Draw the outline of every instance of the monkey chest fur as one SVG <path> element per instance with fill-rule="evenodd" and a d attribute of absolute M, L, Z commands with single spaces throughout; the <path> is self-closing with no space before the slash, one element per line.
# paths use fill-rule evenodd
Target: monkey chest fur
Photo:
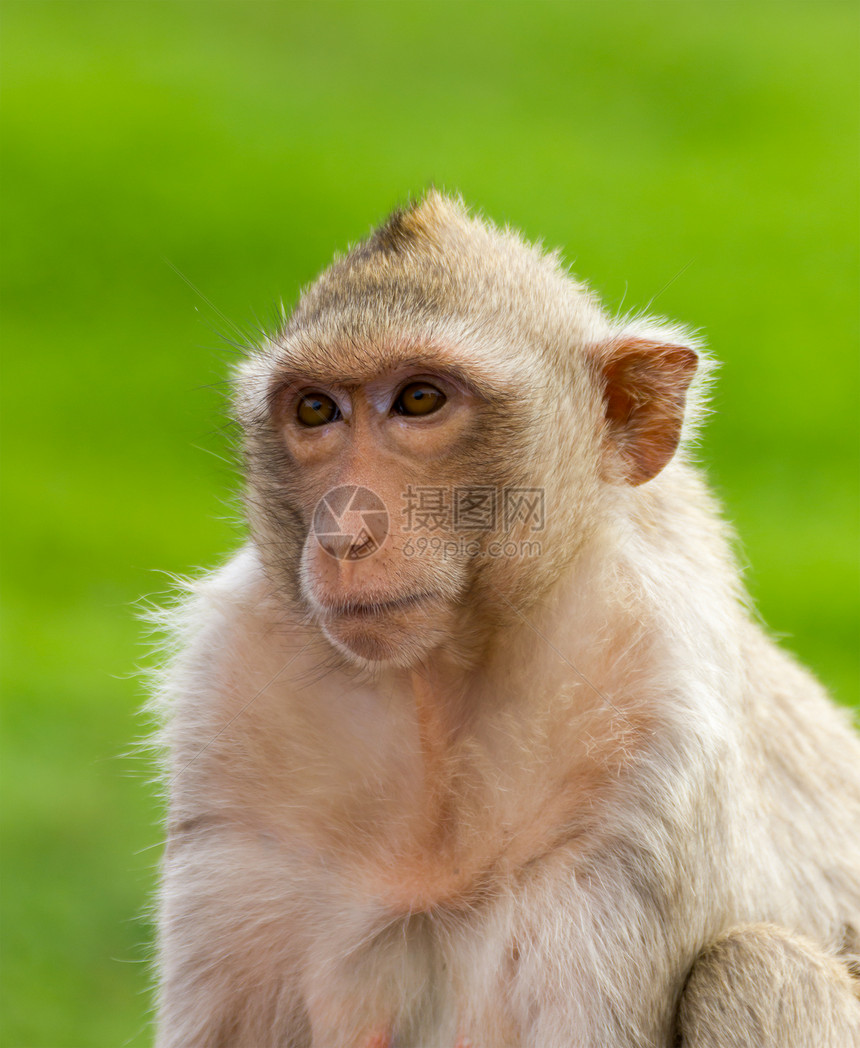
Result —
<path fill-rule="evenodd" d="M 356 693 L 338 718 L 330 716 L 336 697 L 322 690 L 314 707 L 280 704 L 277 696 L 262 695 L 252 717 L 235 721 L 185 774 L 201 780 L 186 796 L 220 796 L 219 810 L 178 822 L 172 848 L 174 861 L 199 863 L 214 890 L 228 894 L 233 932 L 250 956 L 277 957 L 276 970 L 292 974 L 299 1009 L 308 1017 L 310 1044 L 327 1047 L 467 1044 L 517 1045 L 529 1043 L 536 988 L 530 984 L 546 944 L 533 941 L 533 930 L 561 911 L 572 929 L 583 922 L 575 910 L 589 906 L 577 883 L 577 867 L 588 850 L 597 805 L 617 774 L 612 757 L 618 740 L 596 752 L 594 738 L 571 740 L 563 765 L 543 760 L 540 777 L 534 774 L 546 733 L 516 736 L 502 717 L 495 730 L 479 736 L 467 731 L 435 749 L 411 709 L 387 705 L 385 719 L 375 720 L 379 698 Z"/>

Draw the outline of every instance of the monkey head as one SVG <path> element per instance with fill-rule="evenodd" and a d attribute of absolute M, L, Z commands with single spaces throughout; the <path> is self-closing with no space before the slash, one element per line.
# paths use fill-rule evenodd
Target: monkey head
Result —
<path fill-rule="evenodd" d="M 486 636 L 545 594 L 627 492 L 657 476 L 672 458 L 680 442 L 686 395 L 698 361 L 686 333 L 649 322 L 623 324 L 608 317 L 591 292 L 564 272 L 557 257 L 469 215 L 461 203 L 433 191 L 334 262 L 302 295 L 290 318 L 238 369 L 236 409 L 244 434 L 247 515 L 263 565 L 286 599 L 316 624 L 335 648 L 354 662 L 413 665 L 438 648 L 461 661 L 473 657 Z"/>

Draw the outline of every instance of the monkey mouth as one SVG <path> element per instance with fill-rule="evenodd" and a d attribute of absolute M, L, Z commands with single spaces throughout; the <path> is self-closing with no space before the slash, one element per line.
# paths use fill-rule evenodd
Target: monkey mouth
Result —
<path fill-rule="evenodd" d="M 350 600 L 332 603 L 322 606 L 326 618 L 334 618 L 352 620 L 370 620 L 379 618 L 386 615 L 408 610 L 428 602 L 435 598 L 435 594 L 428 592 L 421 592 L 393 599 L 366 601 L 356 601 Z"/>
<path fill-rule="evenodd" d="M 380 596 L 373 600 L 361 599 L 325 602 L 315 601 L 318 623 L 324 635 L 341 653 L 364 664 L 410 665 L 425 649 L 438 643 L 439 632 L 435 617 L 441 597 L 437 592 L 422 591 L 398 597 Z"/>

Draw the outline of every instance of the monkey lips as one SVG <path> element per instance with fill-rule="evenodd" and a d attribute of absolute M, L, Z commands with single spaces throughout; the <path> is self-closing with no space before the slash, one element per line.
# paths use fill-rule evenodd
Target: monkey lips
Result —
<path fill-rule="evenodd" d="M 347 654 L 370 662 L 407 663 L 406 653 L 411 653 L 418 642 L 423 648 L 428 637 L 434 637 L 441 628 L 438 622 L 439 604 L 437 596 L 429 591 L 387 599 L 383 597 L 369 601 L 342 601 L 326 604 L 314 601 L 320 624 L 325 634 L 334 645 Z"/>

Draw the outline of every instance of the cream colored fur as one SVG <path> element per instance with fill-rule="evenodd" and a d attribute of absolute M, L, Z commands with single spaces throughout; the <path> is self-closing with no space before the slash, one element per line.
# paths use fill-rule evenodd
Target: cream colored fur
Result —
<path fill-rule="evenodd" d="M 691 346 L 687 333 L 645 318 L 615 322 L 552 258 L 467 215 L 460 204 L 434 194 L 337 264 L 307 291 L 288 324 L 242 366 L 236 409 L 248 435 L 250 541 L 224 568 L 199 582 L 169 620 L 178 648 L 159 694 L 170 823 L 160 899 L 158 1048 L 360 1048 L 371 1045 L 495 1048 L 743 1048 L 849 1048 L 860 1044 L 856 967 L 860 945 L 860 746 L 846 716 L 750 616 L 719 513 L 683 447 L 654 479 L 635 487 L 624 481 L 604 424 L 600 366 L 619 339 L 631 335 Z M 332 648 L 307 606 L 307 505 L 284 524 L 278 485 L 297 491 L 306 480 L 271 476 L 278 437 L 266 417 L 272 384 L 283 368 L 373 373 L 426 346 L 509 399 L 512 428 L 506 440 L 502 408 L 479 482 L 526 479 L 547 489 L 547 521 L 540 561 L 444 565 L 459 627 L 428 648 L 419 636 L 398 660 L 369 663 Z M 429 776 L 419 711 L 438 699 L 458 714 Z M 429 796 L 445 808 L 435 846 L 426 835 Z M 695 390 L 687 411 L 701 412 Z"/>

